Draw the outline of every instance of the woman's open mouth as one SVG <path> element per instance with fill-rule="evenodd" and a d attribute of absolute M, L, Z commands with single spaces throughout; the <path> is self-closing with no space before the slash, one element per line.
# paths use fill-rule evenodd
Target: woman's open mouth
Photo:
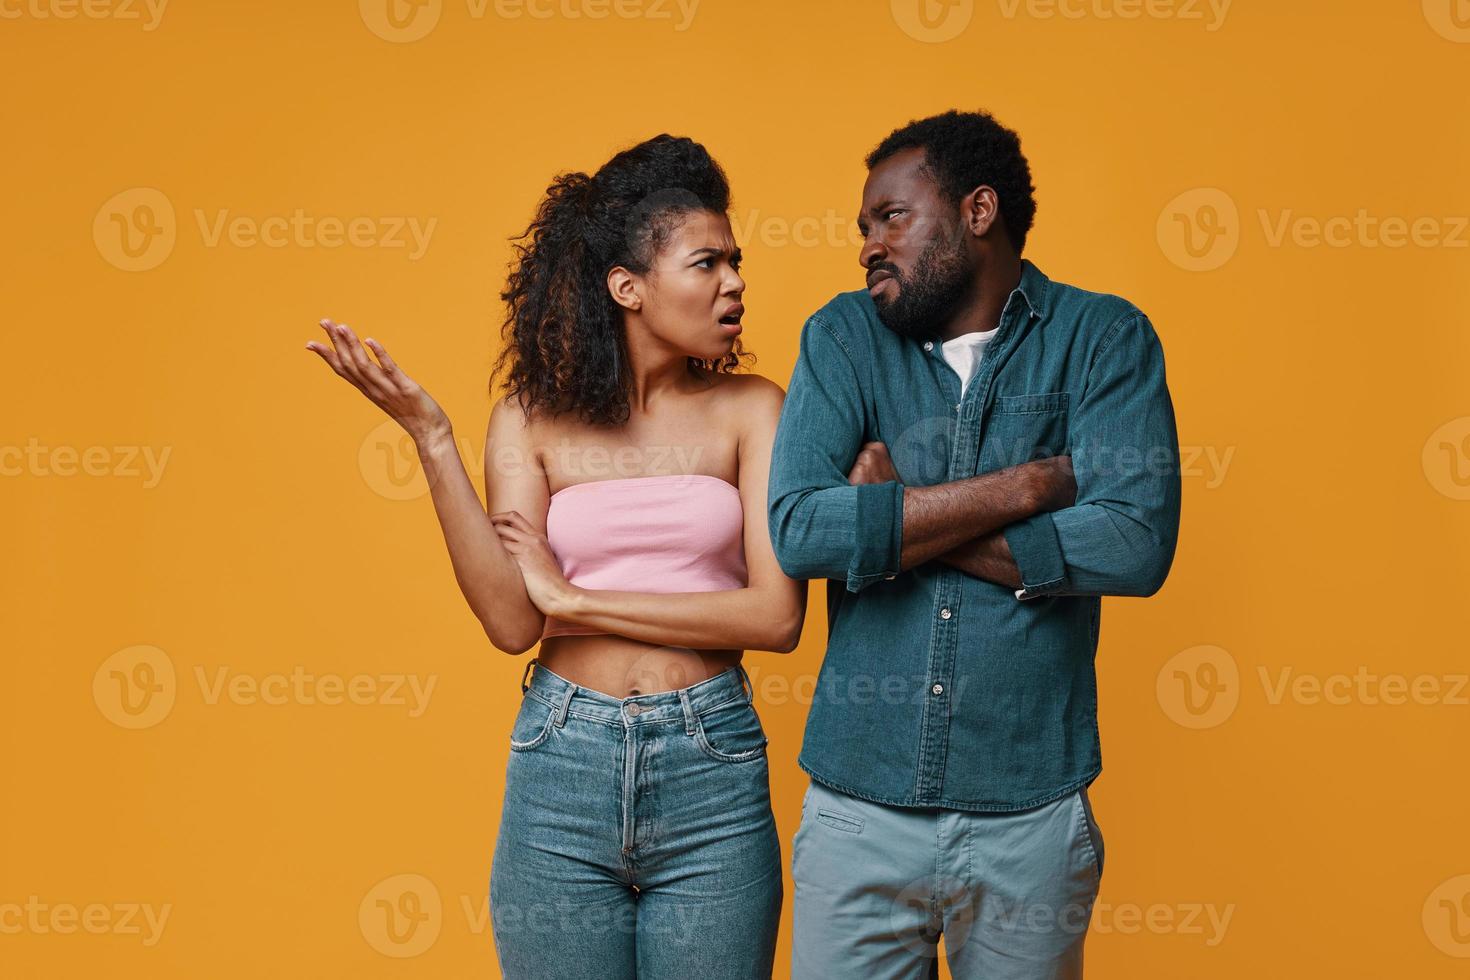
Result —
<path fill-rule="evenodd" d="M 718 321 L 731 335 L 738 335 L 742 329 L 741 322 L 744 312 L 744 305 L 737 304 L 729 309 Z"/>

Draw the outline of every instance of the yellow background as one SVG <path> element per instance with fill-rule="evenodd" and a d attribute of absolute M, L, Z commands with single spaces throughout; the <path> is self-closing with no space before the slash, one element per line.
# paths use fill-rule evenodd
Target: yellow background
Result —
<path fill-rule="evenodd" d="M 1470 960 L 1470 851 L 1467 845 L 1465 634 L 1470 483 L 1466 245 L 1470 3 L 1235 1 L 1221 18 L 1204 2 L 932 3 L 927 28 L 910 0 L 806 3 L 701 0 L 685 25 L 672 2 L 598 7 L 570 0 L 547 16 L 441 0 L 392 27 L 379 3 L 172 2 L 149 30 L 147 8 L 0 0 L 3 369 L 0 494 L 5 680 L 0 686 L 0 974 L 9 977 L 470 977 L 497 973 L 484 902 L 512 718 L 524 662 L 491 649 L 456 588 L 433 511 L 376 411 L 303 348 L 327 315 L 378 338 L 453 417 L 477 481 L 508 250 L 554 171 L 595 167 L 621 146 L 664 130 L 703 140 L 731 175 L 748 279 L 746 340 L 761 373 L 787 384 L 803 318 L 835 292 L 861 285 L 849 229 L 870 147 L 898 123 L 948 107 L 987 107 L 1022 134 L 1040 205 L 1028 253 L 1052 278 L 1129 297 L 1150 315 L 1162 336 L 1186 463 L 1181 543 L 1169 583 L 1152 599 L 1106 599 L 1099 663 L 1105 772 L 1092 789 L 1108 862 L 1087 952 L 1090 977 L 1459 977 Z M 795 765 L 807 705 L 769 685 L 815 675 L 826 634 L 819 582 L 800 649 L 788 656 L 751 652 L 789 878 L 777 973 L 785 975 L 790 937 L 789 849 L 806 780 Z M 278 247 L 207 234 L 222 211 L 249 228 L 299 209 L 310 218 L 435 221 L 423 256 L 380 239 L 333 248 L 302 232 Z M 297 670 L 390 697 L 392 675 L 435 684 L 424 711 L 389 703 L 325 704 L 288 691 L 282 705 L 215 689 L 219 677 L 269 685 Z M 1313 244 L 1310 223 L 1360 214 L 1419 226 L 1419 241 L 1392 247 L 1338 221 L 1336 244 Z M 387 935 L 381 906 L 416 888 L 423 916 L 411 934 Z M 134 259 L 121 251 L 118 220 L 165 232 Z M 154 686 L 149 718 L 119 704 L 120 678 Z M 126 918 L 129 903 L 169 910 L 161 936 Z M 1188 226 L 1214 253 L 1192 256 L 1180 237 Z M 1390 674 L 1418 687 L 1394 705 Z M 143 449 L 167 461 L 150 481 Z"/>

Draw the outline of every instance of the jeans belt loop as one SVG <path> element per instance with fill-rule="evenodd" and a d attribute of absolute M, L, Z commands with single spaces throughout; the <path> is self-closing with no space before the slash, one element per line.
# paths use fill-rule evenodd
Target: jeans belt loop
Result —
<path fill-rule="evenodd" d="M 556 712 L 555 723 L 558 728 L 564 727 L 568 715 L 570 703 L 578 688 L 575 684 L 568 683 L 562 697 L 561 702 Z"/>
<path fill-rule="evenodd" d="M 686 730 L 686 734 L 693 735 L 696 729 L 696 719 L 686 688 L 679 688 L 678 693 L 685 721 Z"/>
<path fill-rule="evenodd" d="M 532 658 L 526 663 L 521 680 L 521 688 L 524 695 L 528 690 L 528 686 L 526 679 L 532 668 L 537 662 L 537 658 Z"/>
<path fill-rule="evenodd" d="M 753 682 L 750 677 L 743 664 L 736 664 L 742 677 L 742 681 L 743 687 L 746 691 L 748 701 L 753 704 L 754 696 Z"/>

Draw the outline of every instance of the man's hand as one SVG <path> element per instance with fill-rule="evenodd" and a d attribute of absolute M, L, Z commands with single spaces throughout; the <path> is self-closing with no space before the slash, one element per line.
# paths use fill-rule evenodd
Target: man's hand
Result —
<path fill-rule="evenodd" d="M 867 484 L 901 480 L 893 464 L 885 444 L 879 440 L 863 444 L 849 474 L 849 484 Z"/>

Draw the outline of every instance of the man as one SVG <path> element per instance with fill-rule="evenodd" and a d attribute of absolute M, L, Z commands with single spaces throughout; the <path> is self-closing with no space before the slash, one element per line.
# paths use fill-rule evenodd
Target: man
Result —
<path fill-rule="evenodd" d="M 1084 938 L 1103 867 L 1103 843 L 1086 791 L 1101 770 L 1094 667 L 1101 595 L 1152 596 L 1173 564 L 1180 502 L 1177 436 L 1160 344 L 1150 321 L 1127 300 L 1053 282 L 1022 254 L 1035 211 L 1030 173 L 1017 136 L 986 114 L 950 112 L 897 129 L 870 154 L 859 223 L 868 290 L 838 295 L 806 322 L 773 448 L 768 521 L 778 561 L 792 578 L 827 578 L 830 634 L 798 762 L 811 778 L 793 848 L 794 918 L 793 975 L 797 980 L 936 977 L 939 935 L 956 978 L 1080 978 Z"/>

